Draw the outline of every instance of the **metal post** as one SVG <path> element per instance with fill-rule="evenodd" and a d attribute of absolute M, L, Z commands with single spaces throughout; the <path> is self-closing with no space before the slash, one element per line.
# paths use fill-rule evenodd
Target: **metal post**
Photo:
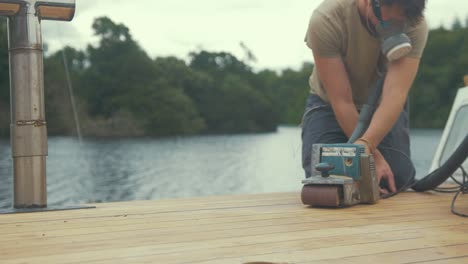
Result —
<path fill-rule="evenodd" d="M 44 100 L 43 55 L 41 33 L 41 20 L 45 19 L 70 21 L 74 17 L 75 7 L 75 0 L 0 0 L 0 15 L 8 17 L 9 52 L 10 56 L 11 123 L 11 142 L 14 165 L 14 199 L 13 206 L 18 209 L 25 208 L 47 208 L 46 173 L 46 157 L 48 152 L 47 141 L 47 133 Z"/>
<path fill-rule="evenodd" d="M 47 134 L 45 116 L 44 99 L 43 56 L 41 33 L 41 24 L 33 6 L 29 4 L 23 4 L 16 16 L 10 18 L 8 22 L 10 65 L 11 118 L 11 142 L 14 165 L 14 208 L 47 207 L 46 176 Z"/>

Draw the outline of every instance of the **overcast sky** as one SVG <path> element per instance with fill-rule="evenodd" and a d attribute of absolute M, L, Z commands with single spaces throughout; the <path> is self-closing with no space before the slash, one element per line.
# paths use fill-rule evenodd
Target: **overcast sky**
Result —
<path fill-rule="evenodd" d="M 175 56 L 185 60 L 189 52 L 201 49 L 212 51 L 228 51 L 243 60 L 244 54 L 239 42 L 244 43 L 259 60 L 251 66 L 257 69 L 267 68 L 271 69 L 298 68 L 304 61 L 312 61 L 311 53 L 303 42 L 309 18 L 312 12 L 323 0 L 165 0 L 76 0 L 77 8 L 74 20 L 69 22 L 44 21 L 42 25 L 44 34 L 43 41 L 49 44 L 50 52 L 67 45 L 83 50 L 89 44 L 97 43 L 91 27 L 93 21 L 96 17 L 107 16 L 115 22 L 125 24 L 130 30 L 133 37 L 152 58 L 162 56 Z M 465 23 L 468 16 L 468 0 L 428 0 L 426 15 L 431 28 L 451 25 L 457 16 Z"/>

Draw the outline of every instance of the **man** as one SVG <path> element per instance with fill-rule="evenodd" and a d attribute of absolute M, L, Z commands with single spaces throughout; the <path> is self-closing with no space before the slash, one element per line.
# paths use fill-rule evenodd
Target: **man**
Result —
<path fill-rule="evenodd" d="M 415 174 L 414 166 L 409 158 L 410 154 L 408 120 L 408 113 L 405 108 L 408 92 L 415 78 L 428 35 L 428 29 L 423 14 L 426 0 L 324 0 L 311 17 L 305 40 L 307 45 L 313 52 L 315 67 L 309 81 L 311 92 L 308 98 L 303 119 L 302 139 L 303 143 L 303 166 L 307 178 L 311 175 L 311 153 L 312 145 L 318 143 L 346 143 L 356 126 L 361 106 L 365 103 L 377 79 L 386 72 L 381 99 L 378 107 L 367 130 L 355 143 L 364 145 L 367 153 L 373 153 L 375 159 L 377 175 L 381 186 L 380 192 L 384 194 L 395 192 L 412 181 Z M 389 43 L 385 41 L 385 34 L 396 34 L 400 31 L 410 38 L 408 43 L 399 44 L 388 50 Z"/>

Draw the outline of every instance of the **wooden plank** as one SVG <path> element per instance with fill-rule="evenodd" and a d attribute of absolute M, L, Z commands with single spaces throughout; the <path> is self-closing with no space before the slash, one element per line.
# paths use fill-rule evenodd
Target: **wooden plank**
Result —
<path fill-rule="evenodd" d="M 389 263 L 399 263 L 403 262 L 410 263 L 424 263 L 429 261 L 433 262 L 442 261 L 446 261 L 450 259 L 463 259 L 467 257 L 468 248 L 468 244 L 463 244 L 459 245 L 454 245 L 442 247 L 435 247 L 412 250 L 407 250 L 401 251 L 396 254 L 393 252 L 387 252 L 379 254 L 373 254 L 354 257 L 346 258 L 341 258 L 333 260 L 318 261 L 313 264 L 339 264 L 344 263 L 351 264 L 374 263 L 378 263 L 384 260 Z"/>
<path fill-rule="evenodd" d="M 0 242 L 5 242 L 21 238 L 22 242 L 46 236 L 50 239 L 56 237 L 71 236 L 78 237 L 82 235 L 104 233 L 112 231 L 117 234 L 122 234 L 130 232 L 137 234 L 141 233 L 154 234 L 167 233 L 167 229 L 174 229 L 171 235 L 184 234 L 193 229 L 196 224 L 198 232 L 204 232 L 204 229 L 212 230 L 223 230 L 226 228 L 236 230 L 243 228 L 247 231 L 259 227 L 263 228 L 269 225 L 279 225 L 277 224 L 290 225 L 295 224 L 296 226 L 310 228 L 320 227 L 321 228 L 338 226 L 340 227 L 365 225 L 369 223 L 387 223 L 397 221 L 403 222 L 416 221 L 419 219 L 445 219 L 445 216 L 442 217 L 432 209 L 425 209 L 417 214 L 396 214 L 392 211 L 388 211 L 377 215 L 358 215 L 350 216 L 345 219 L 341 215 L 325 216 L 319 217 L 304 215 L 292 214 L 289 216 L 284 215 L 278 218 L 271 217 L 271 215 L 262 216 L 260 215 L 252 215 L 248 217 L 234 217 L 235 221 L 233 221 L 227 216 L 220 219 L 217 218 L 205 220 L 187 219 L 179 221 L 168 222 L 159 220 L 150 223 L 146 220 L 140 224 L 129 218 L 126 222 L 122 222 L 116 225 L 113 221 L 106 224 L 112 223 L 111 226 L 100 225 L 90 225 L 90 223 L 76 225 L 72 228 L 63 228 L 39 229 L 29 228 L 27 232 L 20 232 L 24 227 L 17 227 L 15 232 L 10 233 L 6 233 L 0 237 Z"/>
<path fill-rule="evenodd" d="M 236 199 L 237 195 L 230 199 L 224 197 L 219 197 L 217 201 L 215 198 L 209 197 L 205 201 L 198 197 L 191 200 L 186 199 L 163 201 L 156 203 L 153 201 L 140 201 L 132 203 L 124 203 L 125 206 L 119 205 L 119 203 L 101 204 L 94 204 L 98 209 L 46 212 L 30 214 L 23 214 L 20 219 L 15 215 L 3 215 L 0 219 L 0 225 L 12 223 L 32 222 L 53 220 L 57 218 L 64 219 L 82 218 L 104 216 L 113 216 L 121 214 L 128 214 L 129 211 L 135 214 L 144 214 L 148 209 L 160 213 L 166 213 L 180 211 L 191 211 L 225 209 L 247 208 L 251 207 L 284 205 L 299 201 L 298 193 L 294 197 L 290 197 L 286 194 L 283 199 L 275 198 L 275 194 L 269 194 L 269 196 L 260 195 L 258 199 L 247 200 L 241 196 Z M 289 202 L 284 202 L 285 197 Z"/>
<path fill-rule="evenodd" d="M 194 213 L 203 218 L 207 217 L 211 218 L 226 215 L 232 218 L 232 211 L 240 216 L 251 215 L 254 211 L 256 215 L 263 214 L 274 213 L 279 211 L 284 212 L 300 213 L 310 215 L 320 215 L 321 217 L 329 215 L 335 215 L 340 216 L 344 211 L 348 213 L 352 216 L 354 211 L 360 211 L 360 214 L 379 214 L 391 210 L 395 212 L 403 212 L 408 213 L 408 210 L 414 209 L 417 210 L 421 208 L 427 209 L 431 208 L 435 210 L 448 210 L 448 198 L 439 203 L 434 199 L 426 199 L 431 201 L 430 206 L 426 203 L 415 203 L 413 197 L 403 206 L 399 205 L 395 207 L 397 200 L 389 201 L 383 201 L 376 205 L 365 205 L 357 206 L 345 209 L 333 210 L 322 210 L 312 209 L 308 211 L 303 210 L 304 206 L 303 207 L 295 196 L 294 199 L 286 200 L 285 204 L 279 205 L 273 203 L 253 206 L 235 207 L 207 208 L 195 210 L 182 210 L 162 211 L 157 207 L 158 203 L 153 202 L 156 206 L 145 208 L 143 211 L 140 206 L 129 207 L 118 214 L 111 214 L 103 213 L 101 208 L 93 210 L 42 213 L 36 214 L 21 215 L 21 219 L 15 214 L 14 220 L 0 225 L 0 231 L 11 230 L 12 227 L 19 227 L 32 226 L 36 227 L 51 224 L 59 224 L 63 222 L 67 223 L 67 220 L 73 220 L 73 222 L 86 222 L 107 221 L 106 217 L 115 220 L 116 218 L 123 219 L 129 217 L 142 219 L 158 217 L 158 220 L 164 219 L 168 221 L 177 221 L 186 218 L 192 219 Z M 51 219 L 43 219 L 24 221 L 19 221 L 18 219 L 23 220 L 24 216 L 40 218 L 45 214 Z M 361 210 L 369 208 L 368 213 Z M 14 217 L 11 214 L 6 216 Z M 218 212 L 214 216 L 213 212 Z M 63 218 L 64 213 L 67 217 Z M 93 214 L 89 217 L 88 218 L 88 214 Z"/>
<path fill-rule="evenodd" d="M 449 208 L 453 195 L 431 194 L 419 194 L 409 192 L 371 206 L 362 205 L 344 209 L 320 209 L 304 207 L 300 202 L 298 193 L 248 195 L 250 196 L 214 197 L 160 201 L 149 201 L 102 204 L 95 210 L 12 215 L 4 219 L 1 215 L 0 233 L 0 263 L 78 263 L 82 262 L 115 263 L 146 262 L 151 263 L 241 263 L 249 261 L 272 260 L 276 262 L 307 263 L 314 261 L 345 263 L 354 261 L 362 263 L 392 254 L 413 262 L 446 260 L 451 261 L 463 260 L 468 242 L 468 220 L 451 214 Z M 441 251 L 445 254 L 424 254 L 424 259 L 417 254 L 425 251 Z M 462 208 L 468 208 L 468 202 L 462 199 L 458 205 Z M 402 263 L 386 261 L 379 263 Z"/>
<path fill-rule="evenodd" d="M 419 219 L 426 219 L 445 218 L 445 216 L 439 216 L 438 212 L 446 210 L 446 207 L 441 207 L 438 211 L 431 208 L 426 208 L 410 209 L 396 212 L 394 211 L 385 211 L 377 215 L 349 215 L 345 221 L 341 215 L 333 214 L 335 215 L 323 214 L 319 217 L 307 214 L 302 214 L 297 211 L 288 211 L 280 213 L 269 213 L 247 214 L 238 215 L 233 213 L 220 215 L 212 213 L 208 215 L 198 216 L 194 219 L 193 216 L 167 215 L 167 219 L 158 216 L 157 228 L 162 229 L 176 229 L 180 232 L 193 228 L 192 225 L 196 224 L 200 229 L 206 226 L 214 229 L 219 226 L 229 228 L 240 227 L 240 225 L 249 226 L 253 227 L 259 225 L 291 224 L 333 222 L 348 224 L 354 221 L 358 221 L 360 225 L 370 222 L 374 223 L 382 218 L 386 221 L 415 221 Z M 151 227 L 156 228 L 154 221 L 149 217 L 142 218 L 129 216 L 127 217 L 120 217 L 113 219 L 106 218 L 90 219 L 85 219 L 88 221 L 63 221 L 52 224 L 44 225 L 36 225 L 36 223 L 29 223 L 22 225 L 13 225 L 0 229 L 1 236 L 0 241 L 7 240 L 11 237 L 15 239 L 22 234 L 23 239 L 35 232 L 41 232 L 47 234 L 50 238 L 52 234 L 48 231 L 67 234 L 67 230 L 76 230 L 94 228 L 101 230 L 106 227 L 111 223 L 114 231 L 122 231 L 130 229 L 129 225 L 136 230 Z M 430 214 L 430 218 L 428 218 L 427 214 Z"/>
<path fill-rule="evenodd" d="M 423 230 L 419 233 L 413 234 L 406 232 L 388 234 L 384 236 L 375 233 L 373 240 L 370 236 L 336 236 L 332 239 L 309 239 L 295 244 L 289 243 L 281 247 L 272 247 L 267 242 L 267 247 L 270 253 L 259 252 L 260 244 L 248 246 L 224 247 L 217 244 L 211 244 L 210 250 L 187 250 L 183 248 L 175 252 L 165 252 L 152 245 L 146 246 L 136 246 L 130 243 L 126 247 L 106 250 L 91 248 L 67 254 L 46 254 L 30 258 L 25 257 L 11 261 L 7 259 L 1 263 L 20 263 L 35 260 L 41 263 L 72 263 L 78 260 L 83 262 L 101 260 L 107 263 L 114 261 L 125 263 L 138 262 L 148 259 L 156 263 L 174 263 L 204 261 L 208 261 L 214 258 L 221 263 L 243 263 L 241 261 L 267 261 L 276 260 L 295 263 L 303 261 L 310 261 L 332 259 L 369 254 L 369 253 L 396 252 L 403 250 L 447 246 L 466 241 L 466 237 L 455 230 L 440 230 L 433 232 Z M 440 240 L 432 236 L 439 231 L 446 231 L 451 237 Z"/>
<path fill-rule="evenodd" d="M 468 263 L 468 256 L 466 256 L 464 257 L 450 258 L 438 260 L 436 261 L 430 261 L 420 262 L 418 263 L 425 264 L 423 263 L 432 264 L 464 264 Z M 416 264 L 418 262 L 414 263 Z"/>
<path fill-rule="evenodd" d="M 232 225 L 227 225 L 219 224 L 216 226 L 206 225 L 197 227 L 196 232 L 192 228 L 155 228 L 150 226 L 146 229 L 119 231 L 112 230 L 112 235 L 107 234 L 109 230 L 105 232 L 89 233 L 82 235 L 52 237 L 47 233 L 31 239 L 26 239 L 22 238 L 14 244 L 9 244 L 5 243 L 0 250 L 0 254 L 5 257 L 9 255 L 13 255 L 22 248 L 32 247 L 42 252 L 47 252 L 60 250 L 62 246 L 68 246 L 64 241 L 73 241 L 73 245 L 77 247 L 89 245 L 90 243 L 103 244 L 112 242 L 112 246 L 116 246 L 115 241 L 124 241 L 123 246 L 130 240 L 135 244 L 162 244 L 167 245 L 171 243 L 188 243 L 195 238 L 199 241 L 209 241 L 218 240 L 220 244 L 224 238 L 227 242 L 231 238 L 239 239 L 243 237 L 250 237 L 257 234 L 256 240 L 260 239 L 260 236 L 267 234 L 267 237 L 262 239 L 267 241 L 274 238 L 268 237 L 271 235 L 279 237 L 283 235 L 294 237 L 306 234 L 311 237 L 328 235 L 328 232 L 323 233 L 327 226 L 320 223 L 295 222 L 273 223 L 254 221 L 256 222 L 242 222 Z M 367 234 L 369 225 L 388 224 L 395 222 L 391 219 L 377 219 L 379 220 L 363 221 L 359 220 L 359 224 L 350 222 L 348 223 L 344 220 L 328 225 L 329 235 L 333 235 L 338 227 L 347 228 L 354 228 L 354 232 L 358 232 L 362 229 L 361 233 Z M 431 222 L 431 226 L 452 226 L 453 223 L 442 220 L 440 216 L 435 215 L 433 220 L 429 217 L 420 217 L 416 219 L 412 218 L 401 219 L 400 223 L 407 223 L 408 226 L 413 225 L 419 221 Z M 170 234 L 172 239 L 160 239 L 158 238 Z M 412 230 L 405 227 L 402 231 L 406 232 Z"/>
<path fill-rule="evenodd" d="M 238 198 L 243 196 L 233 196 L 233 198 L 223 197 L 208 197 L 206 201 L 201 198 L 197 198 L 193 201 L 186 199 L 163 201 L 156 203 L 149 201 L 138 201 L 138 204 L 134 203 L 124 203 L 126 206 L 119 206 L 119 203 L 101 204 L 96 204 L 98 209 L 72 211 L 44 212 L 46 213 L 25 214 L 20 219 L 14 215 L 5 215 L 0 218 L 0 226 L 4 224 L 34 222 L 47 221 L 87 218 L 95 218 L 103 216 L 113 217 L 114 216 L 134 214 L 147 214 L 149 210 L 156 213 L 187 212 L 206 210 L 231 209 L 236 209 L 241 208 L 246 210 L 251 209 L 257 209 L 262 206 L 268 207 L 284 205 L 295 205 L 300 204 L 300 196 L 296 193 L 288 193 L 283 196 L 280 194 L 262 194 L 258 199 L 248 198 L 250 199 Z M 420 194 L 410 193 L 402 193 L 398 199 L 383 200 L 377 205 L 372 206 L 382 209 L 399 208 L 403 203 L 405 206 L 416 205 L 425 205 L 436 202 L 447 203 L 451 202 L 450 196 L 427 193 Z M 352 207 L 347 210 L 359 210 L 358 208 Z M 411 199 L 405 199 L 406 195 L 411 195 Z"/>

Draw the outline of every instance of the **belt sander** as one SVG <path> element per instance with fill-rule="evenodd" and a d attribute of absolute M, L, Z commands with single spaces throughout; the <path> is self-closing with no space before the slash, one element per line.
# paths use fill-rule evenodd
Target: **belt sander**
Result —
<path fill-rule="evenodd" d="M 362 203 L 367 204 L 374 204 L 380 199 L 378 181 L 375 170 L 375 164 L 372 154 L 366 154 L 364 146 L 356 144 L 314 144 L 312 151 L 312 175 L 301 182 L 304 184 L 301 195 L 302 204 L 320 207 L 344 207 Z"/>

